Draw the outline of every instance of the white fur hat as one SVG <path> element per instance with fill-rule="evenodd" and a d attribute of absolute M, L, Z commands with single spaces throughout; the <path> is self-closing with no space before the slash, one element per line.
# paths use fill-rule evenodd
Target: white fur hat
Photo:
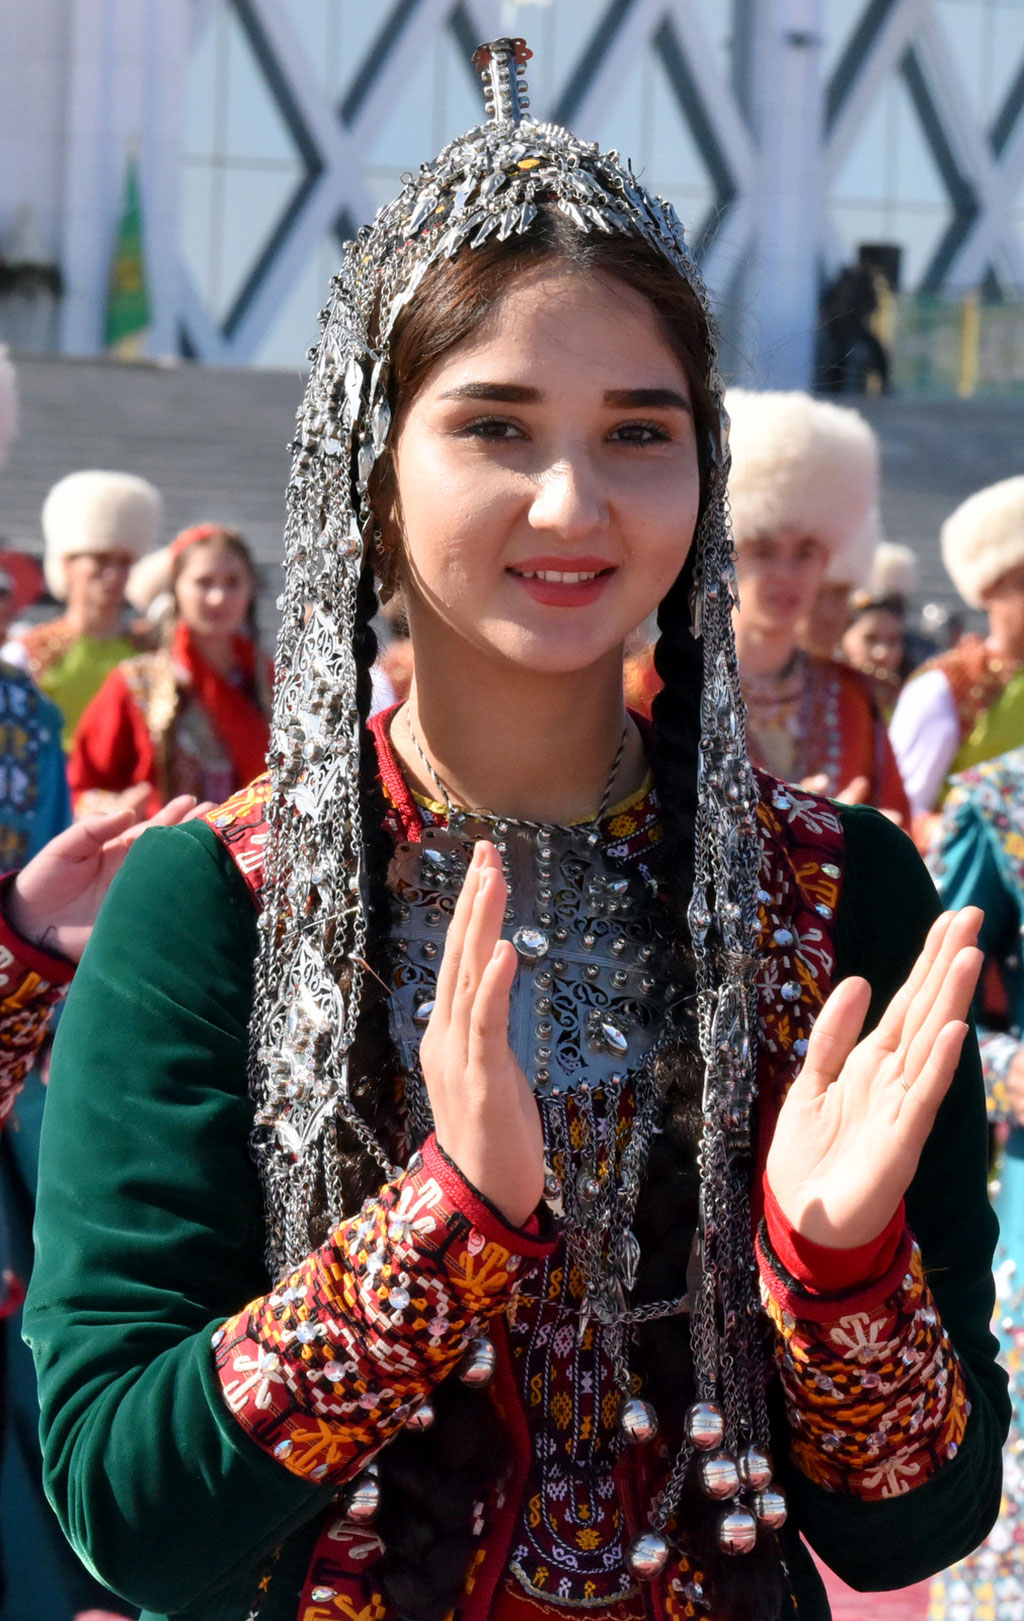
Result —
<path fill-rule="evenodd" d="M 6 345 L 0 344 L 0 467 L 5 461 L 9 447 L 17 432 L 18 424 L 18 389 L 15 369 L 9 358 L 9 352 Z"/>
<path fill-rule="evenodd" d="M 801 392 L 765 392 L 731 389 L 725 401 L 731 421 L 729 440 L 733 459 L 729 482 L 729 497 L 735 541 L 739 548 L 755 539 L 789 530 L 816 537 L 830 552 L 828 578 L 838 583 L 860 584 L 868 572 L 878 535 L 879 451 L 876 435 L 863 417 L 853 409 L 821 401 Z"/>
<path fill-rule="evenodd" d="M 918 572 L 918 560 L 910 546 L 882 540 L 877 549 L 868 584 L 868 588 L 873 598 L 883 598 L 891 596 L 910 598 L 915 591 Z"/>
<path fill-rule="evenodd" d="M 45 541 L 44 571 L 51 593 L 62 601 L 66 595 L 65 559 L 79 553 L 127 552 L 138 558 L 152 549 L 158 539 L 163 520 L 163 505 L 159 492 L 148 481 L 130 474 L 92 470 L 71 473 L 51 488 L 42 508 L 42 524 Z"/>
<path fill-rule="evenodd" d="M 978 491 L 958 506 L 942 526 L 941 547 L 944 564 L 960 595 L 970 607 L 981 608 L 983 595 L 1001 576 L 1024 561 L 1024 476 L 1014 476 Z"/>

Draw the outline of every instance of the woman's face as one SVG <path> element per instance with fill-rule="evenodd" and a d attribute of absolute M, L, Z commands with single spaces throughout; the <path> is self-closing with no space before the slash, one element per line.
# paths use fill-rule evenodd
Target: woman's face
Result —
<path fill-rule="evenodd" d="M 739 613 L 739 624 L 774 636 L 791 632 L 795 640 L 798 626 L 813 608 L 828 560 L 827 550 L 815 537 L 797 532 L 785 531 L 749 540 L 738 550 L 737 567 L 741 605 Z"/>
<path fill-rule="evenodd" d="M 691 544 L 700 498 L 696 437 L 686 374 L 666 342 L 653 306 L 617 280 L 543 266 L 519 275 L 481 327 L 440 361 L 399 419 L 395 456 L 408 612 L 419 675 L 430 657 L 452 661 L 461 645 L 514 666 L 552 675 L 580 670 L 621 651 L 625 637 L 661 600 L 678 575 Z"/>
<path fill-rule="evenodd" d="M 904 647 L 904 625 L 900 616 L 887 609 L 876 608 L 859 614 L 843 636 L 843 650 L 848 660 L 854 667 L 866 672 L 894 676 L 899 673 Z"/>
<path fill-rule="evenodd" d="M 209 636 L 232 636 L 242 628 L 252 600 L 253 580 L 247 564 L 233 549 L 216 543 L 192 545 L 187 551 L 175 587 L 175 596 L 180 617 L 195 634 Z"/>

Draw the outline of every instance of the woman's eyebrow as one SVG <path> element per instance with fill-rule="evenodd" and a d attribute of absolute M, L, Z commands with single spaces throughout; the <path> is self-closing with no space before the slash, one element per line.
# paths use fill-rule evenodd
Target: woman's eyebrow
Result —
<path fill-rule="evenodd" d="M 541 390 L 521 385 L 482 381 L 461 384 L 445 392 L 440 398 L 447 400 L 487 400 L 508 403 L 537 403 L 543 398 Z"/>
<path fill-rule="evenodd" d="M 665 388 L 639 388 L 607 391 L 603 397 L 606 404 L 622 408 L 672 408 L 690 412 L 691 408 L 689 401 L 677 391 Z"/>

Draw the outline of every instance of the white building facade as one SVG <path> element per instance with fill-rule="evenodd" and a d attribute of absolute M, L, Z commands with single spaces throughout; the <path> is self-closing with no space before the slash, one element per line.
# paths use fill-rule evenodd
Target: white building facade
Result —
<path fill-rule="evenodd" d="M 898 264 L 903 288 L 942 295 L 977 288 L 1024 295 L 1024 0 L 433 0 L 31 0 L 0 0 L 0 335 L 20 347 L 90 355 L 102 350 L 108 279 L 128 159 L 135 155 L 141 172 L 147 280 L 153 313 L 147 351 L 227 365 L 298 366 L 315 335 L 315 320 L 344 238 L 396 190 L 399 178 L 481 114 L 481 97 L 468 57 L 480 39 L 521 32 L 533 47 L 531 111 L 629 155 L 649 185 L 672 200 L 685 222 L 720 311 L 730 376 L 781 388 L 810 382 L 820 286 L 865 244 L 883 247 Z M 63 293 L 55 300 L 39 268 L 59 271 Z"/>

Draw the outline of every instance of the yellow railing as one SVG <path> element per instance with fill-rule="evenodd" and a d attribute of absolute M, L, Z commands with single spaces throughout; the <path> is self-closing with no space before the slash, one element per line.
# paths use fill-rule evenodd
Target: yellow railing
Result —
<path fill-rule="evenodd" d="M 888 299 L 876 316 L 876 323 L 885 327 L 877 333 L 890 354 L 892 384 L 896 390 L 910 394 L 957 395 L 966 399 L 978 394 L 1024 396 L 1024 297 L 989 301 L 975 289 L 958 295 L 939 298 L 903 294 Z"/>

